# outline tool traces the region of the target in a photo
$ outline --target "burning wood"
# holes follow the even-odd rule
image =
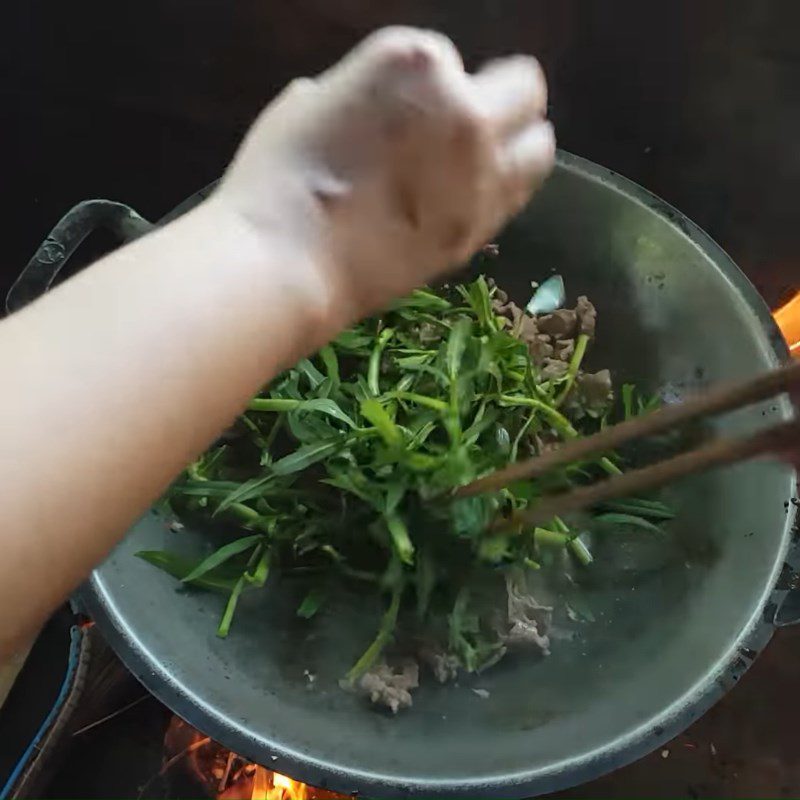
[[[208,797],[218,800],[336,800],[345,796],[310,786],[252,762],[225,748],[202,734],[179,717],[173,716],[165,736],[165,761],[162,773],[180,763],[200,786]]]

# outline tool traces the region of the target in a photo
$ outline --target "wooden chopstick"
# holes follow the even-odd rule
[[[464,497],[497,490],[521,479],[538,477],[558,467],[615,449],[635,439],[660,433],[699,418],[742,408],[800,385],[800,360],[744,381],[718,386],[684,403],[666,406],[648,414],[614,425],[586,438],[573,440],[543,455],[513,464],[459,488],[452,494],[456,497]],[[774,446],[774,442],[765,431],[750,438],[741,440],[721,440],[658,465],[610,479],[594,486],[577,489],[567,495],[581,497],[589,489],[599,490],[602,485],[613,487],[614,494],[603,498],[608,499],[663,484],[682,475],[753,456]],[[788,423],[770,430],[781,431],[783,436],[796,434],[796,423]],[[665,468],[666,479],[653,470],[676,461],[680,468],[690,472],[675,472],[675,467]],[[638,473],[645,475],[643,484],[629,485],[630,479]],[[541,503],[536,509],[544,508],[550,500]],[[702,465],[695,468],[692,456]],[[581,503],[581,508],[599,500]],[[656,483],[652,483],[653,474],[657,475]],[[769,446],[758,444],[769,440]]]
[[[765,453],[778,451],[795,437],[800,437],[800,420],[793,420],[758,432],[750,436],[733,439],[719,438],[695,450],[684,453],[656,464],[606,479],[594,484],[577,488],[558,494],[546,496],[532,509],[518,513],[508,519],[498,520],[496,527],[504,527],[517,525],[534,526],[546,523],[555,517],[597,505],[601,503],[651,490],[680,478],[694,474],[711,468],[745,460]]]

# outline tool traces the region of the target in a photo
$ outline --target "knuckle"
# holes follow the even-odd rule
[[[491,121],[486,110],[476,105],[470,104],[462,104],[454,111],[455,123],[455,138],[457,142],[474,145],[483,139],[490,126]]]
[[[416,54],[423,53],[427,55],[428,43],[422,31],[412,28],[397,26],[383,29],[375,34],[370,45],[381,60],[402,64],[413,59]]]
[[[546,86],[546,80],[544,71],[539,61],[534,56],[519,54],[508,57],[505,65],[507,69],[517,76],[517,80],[539,90]]]
[[[381,63],[393,68],[400,68],[422,70],[431,68],[437,62],[451,57],[458,52],[450,39],[438,32],[403,26],[391,26],[382,29],[371,35],[365,44],[368,50],[372,52]]]
[[[521,70],[525,70],[532,74],[543,77],[544,73],[540,63],[538,59],[531,55],[525,54],[517,54],[509,57],[509,62]]]
[[[460,61],[460,56],[456,47],[452,40],[447,36],[437,31],[428,29],[420,31],[430,47],[444,58],[449,58],[454,57]]]
[[[365,41],[365,46],[370,49],[374,49],[380,51],[390,48],[401,46],[408,41],[409,37],[414,35],[417,30],[409,26],[391,25],[380,29],[369,35]]]
[[[314,89],[317,85],[317,80],[307,77],[298,77],[291,80],[286,87],[287,92],[294,94],[298,94],[307,93]]]

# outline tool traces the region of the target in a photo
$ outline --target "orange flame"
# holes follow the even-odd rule
[[[345,796],[311,786],[256,764],[232,752],[198,731],[175,715],[171,721],[165,736],[165,751],[166,761],[161,773],[180,763],[184,764],[203,789],[205,794],[218,800],[346,800]]]
[[[250,800],[308,800],[308,785],[294,780],[285,775],[268,770],[260,766],[256,766],[253,782],[253,786]]]
[[[800,291],[794,297],[774,312],[774,317],[777,324],[788,344],[792,355],[796,357],[800,357]]]

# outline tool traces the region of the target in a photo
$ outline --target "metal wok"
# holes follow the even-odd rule
[[[685,727],[731,687],[770,638],[775,624],[794,621],[789,613],[776,617],[786,592],[776,585],[792,548],[794,471],[786,465],[763,461],[696,478],[669,489],[669,500],[679,509],[670,550],[638,554],[632,571],[624,553],[603,567],[587,596],[597,622],[577,626],[572,639],[557,642],[549,659],[511,659],[486,674],[455,686],[422,686],[412,709],[393,718],[371,710],[335,683],[363,644],[380,611],[358,602],[342,606],[311,625],[294,619],[295,599],[280,581],[245,597],[228,640],[214,636],[222,599],[212,594],[176,591],[176,581],[134,557],[136,550],[181,546],[199,554],[206,545],[192,530],[176,538],[154,511],[147,514],[79,591],[79,599],[126,664],[151,691],[190,723],[239,753],[310,784],[374,796],[527,797],[584,781],[640,757]],[[519,301],[527,298],[530,282],[556,269],[564,275],[569,295],[588,294],[599,309],[599,338],[592,356],[594,365],[611,367],[618,382],[628,379],[676,397],[693,385],[769,370],[788,355],[761,297],[721,249],[684,216],[631,182],[577,157],[561,153],[556,171],[538,198],[502,235],[499,282]],[[125,206],[92,200],[73,209],[54,230],[10,294],[9,305],[16,308],[46,288],[80,241],[94,226],[111,226],[123,239],[144,233],[150,225]],[[785,398],[730,416],[717,427],[736,434],[792,416],[791,402]],[[171,219],[202,200],[201,191],[164,219]],[[471,692],[474,686],[489,691],[488,699]]]

